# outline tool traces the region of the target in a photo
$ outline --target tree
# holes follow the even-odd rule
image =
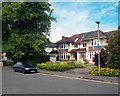
[[[100,54],[100,57],[101,61],[100,59],[101,67],[109,66],[107,67],[113,68],[120,69],[120,31],[118,31],[120,30],[116,31],[113,33],[107,38],[107,42],[108,44],[105,48],[105,50],[102,50]],[[98,54],[95,54],[94,60],[93,60],[95,63],[95,65],[98,65]]]
[[[109,66],[109,61],[108,54],[107,50],[102,49],[100,53],[100,66],[103,67]],[[98,54],[96,52],[94,59],[93,57],[93,62],[95,62],[95,65],[99,66],[98,65]]]
[[[120,69],[120,31],[119,30],[115,32],[108,38],[107,42],[108,44],[107,48],[106,48],[109,54],[108,56],[110,60],[110,65],[108,65],[112,68],[116,68]]]
[[[53,12],[53,9],[50,9],[50,5],[51,6],[48,2],[39,2],[41,3],[35,2],[2,2],[2,28],[3,52],[4,50],[7,54],[7,56],[13,58],[13,59],[18,58],[24,58],[29,59],[27,58],[37,55],[35,54],[43,55],[45,54],[44,49],[45,45],[48,41],[49,40],[45,37],[47,36],[51,35],[50,34],[51,21],[56,21],[56,19],[55,18],[51,16]]]

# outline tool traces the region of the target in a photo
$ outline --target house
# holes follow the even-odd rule
[[[94,54],[99,52],[99,49],[95,49],[92,47],[97,46],[98,46],[98,30],[94,30],[96,31],[92,31],[79,34],[76,34],[70,37],[68,37],[62,36],[61,40],[58,41],[54,44],[56,44],[54,48],[56,48],[57,52],[58,50],[59,59],[62,60],[66,60],[70,59],[71,60],[80,61],[84,63],[84,60],[87,59],[90,63],[94,63],[92,62],[94,55]],[[107,37],[109,37],[112,33],[116,31],[104,32],[100,30],[99,33],[100,40],[99,43],[100,46],[105,46],[107,45],[106,41]]]
[[[48,56],[49,54],[50,56],[50,61],[55,62],[58,55],[58,51],[57,44],[51,42],[47,44],[46,45],[45,50]]]

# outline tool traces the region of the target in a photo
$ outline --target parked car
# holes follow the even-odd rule
[[[37,73],[37,67],[36,67],[29,63],[25,62],[17,62],[14,66],[13,64],[13,69],[15,72],[18,71],[22,72],[23,74],[27,72],[33,72]]]

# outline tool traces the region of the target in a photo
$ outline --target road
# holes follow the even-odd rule
[[[41,73],[29,74],[24,74],[17,72],[13,72],[12,68],[4,67],[3,68],[2,75],[3,73],[2,80],[2,94],[118,94],[118,86],[117,84],[105,83],[95,82],[82,80],[59,77],[48,75],[50,74],[46,75]]]

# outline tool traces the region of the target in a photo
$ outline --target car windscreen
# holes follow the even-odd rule
[[[34,66],[32,64],[23,62],[23,64],[22,62],[23,66]]]

